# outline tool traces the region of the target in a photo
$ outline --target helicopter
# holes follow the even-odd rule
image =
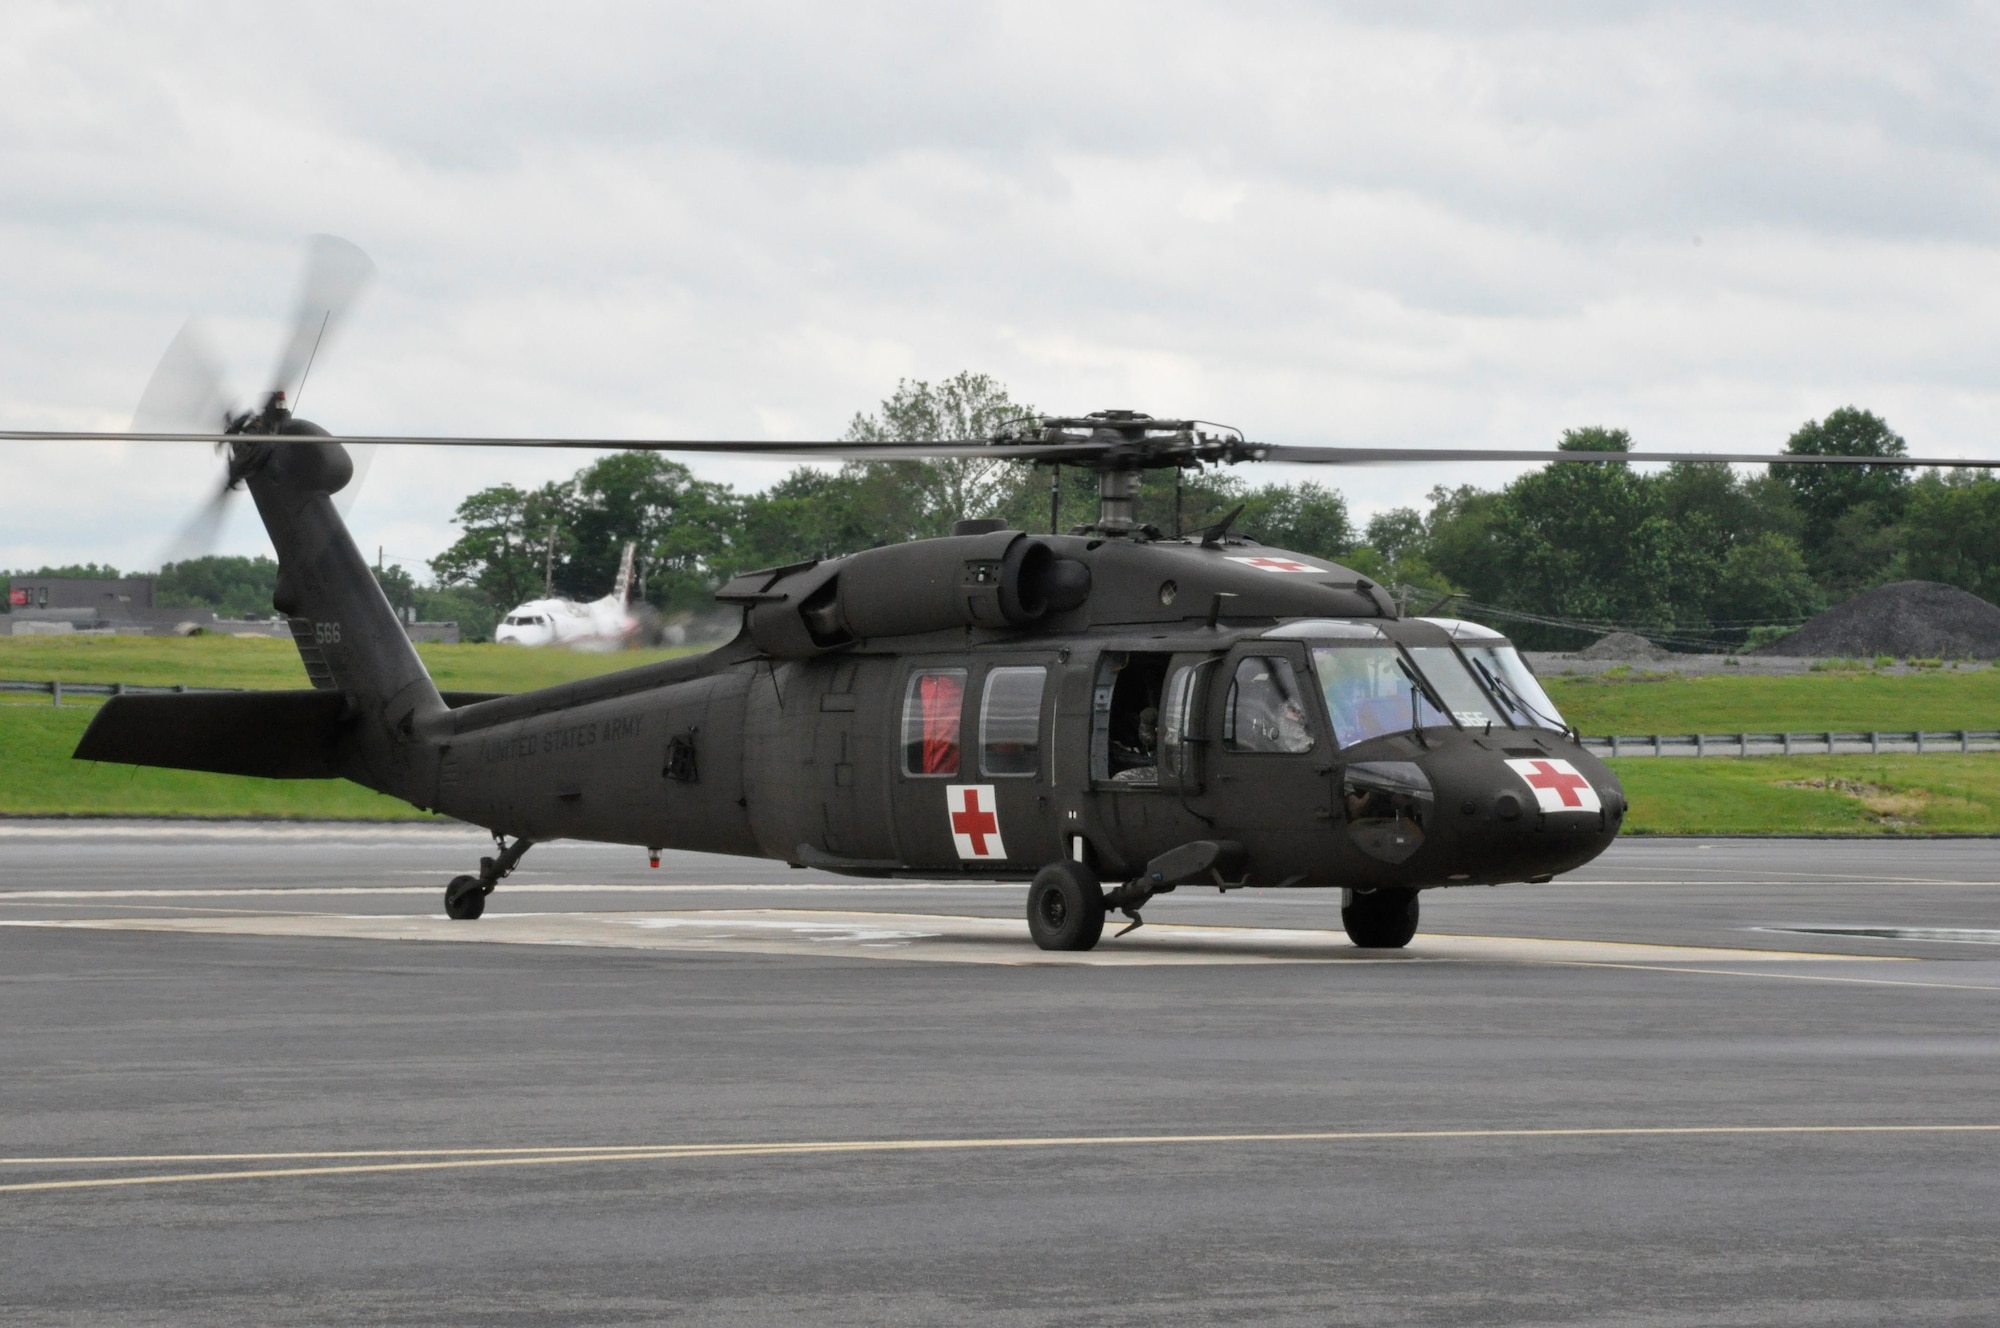
[[[1330,559],[1265,546],[1233,529],[1235,512],[1196,532],[1164,534],[1136,517],[1145,472],[1262,461],[1344,464],[1491,461],[1885,464],[1866,457],[1295,446],[1252,441],[1233,428],[1124,410],[1031,418],[990,438],[888,443],[333,435],[286,406],[318,343],[356,287],[313,274],[276,381],[257,410],[223,414],[221,429],[0,433],[0,440],[209,442],[227,452],[225,489],[247,489],[279,558],[274,608],[287,619],[311,686],[296,691],[113,696],[91,721],[74,758],[282,779],[345,779],[491,832],[496,852],[445,887],[444,913],[469,924],[534,844],[565,837],[631,845],[756,857],[858,877],[1022,881],[1032,943],[1047,951],[1090,951],[1114,912],[1136,929],[1150,901],[1183,888],[1337,889],[1344,932],[1360,948],[1400,949],[1416,935],[1424,890],[1549,880],[1597,858],[1617,837],[1629,806],[1616,774],[1589,752],[1505,635],[1470,621],[1405,614],[1384,587]],[[947,535],[737,574],[715,593],[742,614],[736,637],[709,652],[514,695],[439,691],[408,640],[332,500],[352,480],[354,444],[625,449],[842,459],[989,457],[1094,471],[1099,495],[1095,519],[1063,529],[1056,474],[1048,533],[971,518]],[[1896,458],[1894,466],[2000,466],[2000,462]]]

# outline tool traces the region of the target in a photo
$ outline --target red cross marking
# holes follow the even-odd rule
[[[1243,560],[1249,565],[1265,569],[1292,572],[1306,572],[1315,570],[1299,561],[1266,557],[1256,557]]]
[[[997,819],[993,813],[980,808],[978,789],[968,789],[965,794],[965,809],[951,814],[951,822],[954,833],[967,836],[971,840],[974,856],[988,856],[985,837],[990,834],[997,834]]]
[[[1535,773],[1523,776],[1532,787],[1556,791],[1565,807],[1581,807],[1583,803],[1577,791],[1589,787],[1588,781],[1578,774],[1556,770],[1549,762],[1539,760],[1530,762]]]

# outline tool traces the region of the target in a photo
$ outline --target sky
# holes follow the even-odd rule
[[[339,234],[371,254],[380,273],[342,335],[314,364],[301,412],[337,432],[761,438],[834,437],[904,380],[983,371],[1049,413],[1120,407],[1221,421],[1275,443],[1526,447],[1586,424],[1627,428],[1639,449],[1775,450],[1798,425],[1849,403],[1877,411],[1924,454],[2000,457],[2000,84],[2000,10],[1976,4],[1267,3],[849,4],[90,4],[10,0],[0,23],[0,428],[123,429],[166,345],[190,315],[204,319],[244,400],[272,373],[309,234]],[[218,479],[219,461],[187,444],[0,445],[0,568],[83,561],[149,569]],[[452,541],[455,504],[478,487],[566,477],[587,454],[384,449],[349,511],[358,543],[414,568]],[[1364,516],[1448,484],[1501,485],[1521,467],[1257,468],[1247,479],[1329,482]],[[703,458],[697,474],[757,489],[786,465]],[[269,552],[247,509],[226,526],[221,552]]]

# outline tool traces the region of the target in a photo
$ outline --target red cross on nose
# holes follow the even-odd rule
[[[968,789],[964,796],[965,803],[964,810],[952,813],[951,819],[952,828],[955,833],[967,836],[971,842],[974,856],[988,855],[985,836],[997,833],[997,820],[994,814],[980,808],[978,789]]]
[[[1292,572],[1304,572],[1314,570],[1299,561],[1266,557],[1257,557],[1244,560],[1248,565],[1265,569]]]
[[[1556,791],[1565,807],[1581,807],[1583,804],[1577,790],[1589,787],[1588,781],[1581,776],[1572,772],[1559,771],[1547,761],[1536,760],[1530,763],[1535,773],[1525,776],[1526,780],[1532,787]]]

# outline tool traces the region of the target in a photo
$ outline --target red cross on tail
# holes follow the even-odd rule
[[[1535,794],[1540,808],[1544,813],[1573,812],[1598,812],[1601,808],[1600,799],[1590,782],[1567,761],[1553,758],[1507,760],[1506,764],[1528,784]]]
[[[993,785],[947,785],[946,793],[950,827],[959,857],[968,860],[1003,860],[1006,856],[1000,833]]]

